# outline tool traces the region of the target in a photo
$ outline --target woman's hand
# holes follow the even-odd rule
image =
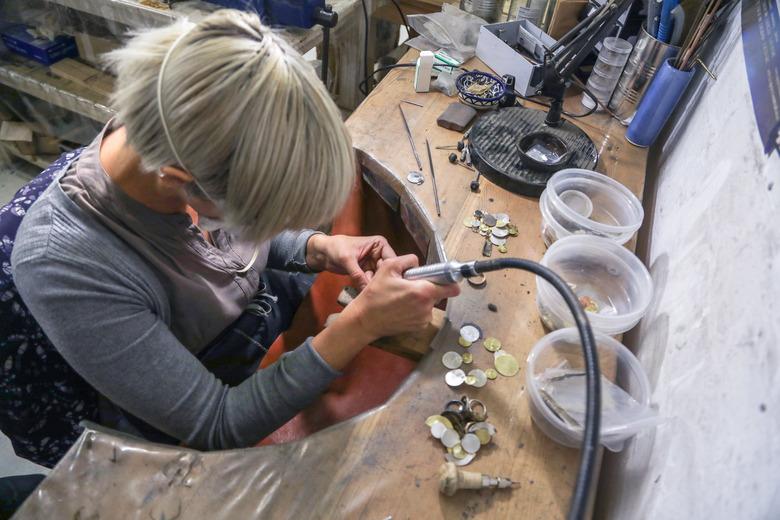
[[[327,363],[337,370],[341,370],[363,347],[382,337],[419,331],[425,328],[431,320],[433,306],[440,300],[458,295],[460,291],[458,284],[441,286],[422,280],[412,281],[403,279],[403,272],[418,265],[418,258],[412,254],[377,262],[378,269],[366,288],[346,307],[337,320],[313,339],[313,346]]]
[[[403,272],[418,265],[418,258],[411,254],[382,262],[376,274],[368,285],[343,312],[344,317],[353,318],[363,333],[371,337],[370,341],[387,336],[420,331],[428,325],[432,318],[432,309],[436,303],[443,299],[457,296],[460,292],[459,286],[455,284],[440,286],[424,280],[412,281],[403,279]]]
[[[341,235],[330,236],[322,234],[315,234],[308,240],[306,254],[306,263],[311,269],[349,275],[354,285],[360,290],[364,289],[372,278],[378,267],[379,261],[395,258],[396,254],[390,246],[385,238],[380,236],[356,237]]]

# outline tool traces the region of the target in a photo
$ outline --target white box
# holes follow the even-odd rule
[[[507,22],[481,26],[475,54],[489,67],[500,76],[511,75],[515,77],[515,88],[520,95],[529,96],[535,94],[542,81],[543,68],[541,63],[526,57],[513,47],[522,45],[525,35],[519,30],[520,26],[548,48],[556,43],[555,39],[551,37],[527,20]]]

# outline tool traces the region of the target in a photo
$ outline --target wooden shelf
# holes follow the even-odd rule
[[[74,82],[54,76],[48,72],[46,67],[31,61],[14,57],[14,61],[0,61],[0,83],[16,90],[43,100],[55,105],[80,114],[102,123],[106,122],[114,116],[114,112],[108,107],[108,99],[104,96],[83,88]]]

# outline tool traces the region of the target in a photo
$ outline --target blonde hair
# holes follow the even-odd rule
[[[129,144],[140,154],[144,169],[155,172],[164,166],[176,165],[188,171],[202,190],[222,208],[227,225],[239,228],[245,238],[263,242],[283,230],[319,226],[331,220],[346,202],[356,174],[352,144],[339,111],[310,65],[280,36],[262,24],[256,14],[232,10],[220,10],[194,25],[185,21],[135,34],[125,47],[108,53],[106,60],[118,77],[112,99],[118,122],[126,127]],[[164,58],[167,62],[161,78],[160,71]],[[158,77],[161,81],[158,111]]]

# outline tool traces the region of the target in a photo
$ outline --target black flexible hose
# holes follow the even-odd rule
[[[586,518],[591,487],[594,483],[599,442],[601,411],[601,399],[600,372],[595,338],[585,312],[581,307],[575,294],[564,280],[550,269],[538,263],[529,260],[514,258],[475,261],[473,268],[476,273],[481,273],[509,268],[519,269],[531,272],[543,278],[557,290],[572,313],[580,336],[585,363],[586,385],[586,408],[584,432],[581,450],[580,464],[568,515],[568,520],[578,520]]]

